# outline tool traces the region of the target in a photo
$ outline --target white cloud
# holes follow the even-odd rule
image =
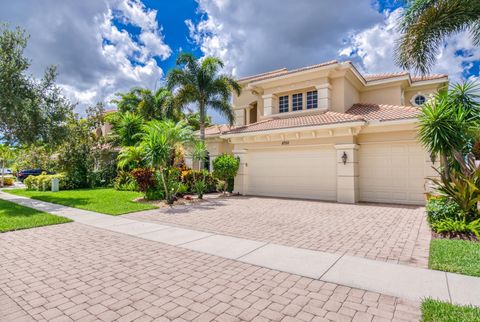
[[[226,64],[227,70],[239,76],[243,76],[282,67],[297,67],[317,63],[338,57],[337,52],[350,33],[362,30],[384,19],[371,5],[370,0],[338,0],[335,5],[328,1],[313,1],[303,0],[289,1],[267,0],[258,1],[250,0],[239,1],[221,0],[199,0],[199,11],[205,16],[197,25],[188,19],[186,23],[190,31],[190,37],[199,47],[204,54],[220,57]]]
[[[116,92],[125,91],[134,86],[154,87],[156,83],[164,74],[156,59],[166,60],[171,54],[171,48],[165,43],[161,28],[156,21],[157,12],[145,7],[143,3],[137,0],[71,1],[46,0],[42,1],[31,0],[27,1],[2,3],[0,13],[0,21],[6,21],[13,25],[18,25],[26,29],[31,36],[26,53],[32,60],[32,71],[34,75],[41,76],[46,66],[54,64],[58,66],[59,76],[58,83],[66,95],[79,104],[78,110],[82,112],[87,104],[93,104],[100,101],[110,102]],[[140,28],[140,32],[136,37],[114,25],[114,20]]]
[[[352,34],[348,42],[348,45],[338,51],[339,55],[343,56],[358,62],[363,70],[369,73],[380,73],[385,72],[398,71],[399,69],[394,63],[394,55],[395,41],[400,38],[400,34],[396,28],[396,25],[403,12],[401,8],[391,12],[384,12],[385,20],[359,32]],[[462,32],[447,39],[437,56],[437,61],[431,72],[449,74],[451,80],[455,82],[463,79],[463,74],[464,70],[469,68],[474,61],[480,60],[480,50],[472,44],[471,38],[468,32]],[[469,56],[464,56],[458,55],[459,49],[469,53]]]

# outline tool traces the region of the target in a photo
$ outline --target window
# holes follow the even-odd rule
[[[307,95],[306,108],[309,109],[313,109],[318,107],[318,96],[317,91],[310,91],[306,93],[308,94]]]
[[[287,96],[283,96],[279,97],[279,113],[281,113],[288,112],[289,108],[289,101],[288,103],[289,97]]]
[[[416,95],[414,98],[414,102],[416,106],[419,106],[425,103],[426,101],[426,100],[425,96],[421,95]]]
[[[293,94],[292,97],[292,110],[295,111],[302,110],[303,96],[302,92],[297,94]]]

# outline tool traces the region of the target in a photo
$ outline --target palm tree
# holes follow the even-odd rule
[[[4,187],[4,174],[6,165],[14,158],[14,153],[12,149],[6,145],[0,144],[0,162],[1,168],[0,166],[1,171],[0,180],[0,187]]]
[[[117,104],[118,110],[122,113],[128,112],[135,113],[141,116],[147,121],[155,119],[159,120],[166,119],[172,119],[178,121],[183,117],[181,112],[174,103],[174,97],[170,90],[164,87],[161,87],[155,91],[149,89],[139,88],[134,88],[126,93],[120,93],[116,95],[120,97],[120,99],[112,101]]]
[[[208,154],[206,147],[205,142],[200,140],[195,140],[190,149],[190,156],[193,162],[198,162],[201,171],[201,165],[205,160]],[[203,199],[203,195],[206,189],[205,178],[205,169],[201,174],[201,180],[197,180],[195,173],[193,173],[194,189],[197,194],[199,199]]]
[[[123,147],[121,151],[117,157],[118,163],[118,168],[123,169],[127,167],[131,169],[141,167],[143,163],[144,156],[142,148],[139,146],[127,146]]]
[[[165,176],[172,156],[176,148],[185,144],[191,140],[192,136],[192,130],[182,121],[176,123],[170,120],[159,121],[154,120],[147,123],[144,127],[144,132],[140,146],[143,152],[145,162],[159,172],[161,180],[164,189],[166,202],[170,204],[173,202],[176,192],[169,184],[170,180]]]
[[[402,35],[397,44],[396,55],[396,61],[398,65],[405,69],[412,69],[423,74],[427,74],[436,60],[436,56],[444,41],[447,36],[466,30],[470,31],[475,45],[480,46],[480,1],[476,0],[410,0],[402,20],[399,26]]]
[[[469,152],[479,128],[480,120],[480,106],[477,100],[477,96],[478,84],[468,83],[454,85],[449,91],[441,91],[432,99],[426,102],[422,107],[419,117],[419,125],[418,134],[420,141],[432,155],[440,155],[445,175],[448,176],[449,170],[449,158],[452,158],[456,151],[465,152]]]
[[[132,146],[139,142],[142,129],[144,123],[144,119],[139,115],[128,111],[123,113],[119,112],[112,114],[107,115],[107,121],[111,123],[113,128],[113,140],[118,144],[125,146]]]
[[[227,75],[219,74],[220,69],[224,66],[223,62],[219,59],[214,57],[207,57],[200,61],[189,53],[183,53],[178,56],[176,63],[178,68],[171,69],[167,76],[167,85],[170,90],[177,88],[176,99],[181,106],[191,103],[197,103],[200,116],[199,126],[200,130],[200,138],[203,142],[205,138],[205,126],[207,119],[207,108],[211,108],[227,118],[230,124],[233,124],[234,119],[234,115],[232,107],[230,103],[232,91],[240,96],[241,87],[234,79]]]

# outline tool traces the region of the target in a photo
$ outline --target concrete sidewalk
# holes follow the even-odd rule
[[[303,249],[209,233],[200,231],[116,217],[40,201],[0,192],[0,198],[33,208],[72,219],[76,222],[145,239],[206,253],[255,265],[299,275],[324,281],[367,290],[412,300],[420,300],[427,297],[464,305],[469,304],[480,306],[480,278],[377,261],[345,255]]]

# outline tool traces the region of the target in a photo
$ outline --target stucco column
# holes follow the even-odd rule
[[[275,96],[272,94],[265,94],[267,95],[263,95],[262,98],[264,101],[264,116],[268,116],[273,114],[274,107],[275,101]]]
[[[241,126],[245,125],[245,108],[238,108],[234,110],[235,116],[235,125],[237,126]]]
[[[337,202],[346,203],[356,203],[359,199],[359,190],[358,161],[358,152],[359,146],[356,144],[335,144],[337,160]],[[343,162],[346,155],[346,163]]]
[[[332,86],[328,83],[324,83],[315,86],[317,90],[318,100],[318,108],[321,109],[330,109],[331,105],[331,92]]]
[[[220,155],[218,154],[209,154],[209,170],[212,171],[213,171],[213,161]]]
[[[432,161],[432,158],[430,154],[426,152],[425,154],[424,165],[425,182],[424,185],[424,193],[435,193],[435,184],[429,179],[435,178],[439,179],[439,174],[436,172],[434,168],[439,169],[440,169],[441,164],[440,163],[440,157],[439,155],[435,155]]]
[[[236,193],[240,193],[238,194],[244,195],[248,193],[247,189],[248,171],[248,166],[247,161],[248,157],[247,150],[240,149],[236,150],[236,149],[232,151],[234,155],[240,159],[240,163],[238,172],[234,180],[234,188],[233,192]]]

